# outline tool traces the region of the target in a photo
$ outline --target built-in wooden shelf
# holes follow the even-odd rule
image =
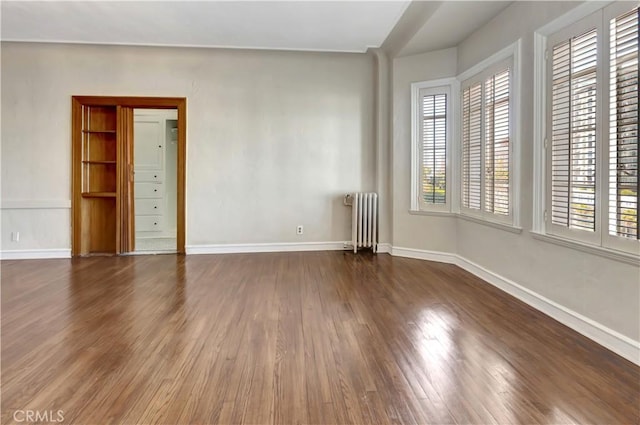
[[[115,165],[116,163],[116,161],[112,160],[105,161],[99,160],[83,160],[82,163],[85,164],[91,164],[110,165]]]
[[[83,192],[82,195],[83,198],[115,198],[116,196],[116,192]]]
[[[116,130],[89,130],[83,129],[82,131],[83,133],[94,134],[115,134],[116,132]]]

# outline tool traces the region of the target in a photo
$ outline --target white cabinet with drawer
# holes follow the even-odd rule
[[[159,215],[163,213],[164,209],[164,205],[163,199],[160,198],[156,199],[137,199],[135,206],[135,216],[141,215],[145,216],[148,215]]]
[[[164,173],[162,170],[148,171],[143,170],[141,171],[135,170],[135,182],[141,183],[144,182],[152,182],[156,183],[163,182],[164,177]]]
[[[159,232],[163,231],[164,227],[164,221],[162,216],[142,216],[136,214],[135,221],[135,227],[137,232]]]
[[[160,183],[135,183],[134,189],[135,199],[164,198],[164,184]]]
[[[144,115],[136,114],[134,122],[134,158],[136,170],[159,170],[164,168],[165,137],[164,132],[164,118],[159,115]]]

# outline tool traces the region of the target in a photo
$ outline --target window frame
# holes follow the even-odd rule
[[[539,239],[585,251],[584,250],[622,261],[638,264],[640,259],[640,241],[609,235],[608,227],[609,217],[609,130],[610,34],[609,21],[634,7],[631,3],[622,1],[603,4],[587,2],[539,29],[534,34],[534,209],[532,234]],[[555,44],[584,32],[590,28],[597,28],[596,121],[596,158],[595,229],[593,233],[553,224],[550,210],[551,206],[551,157],[552,149],[549,125],[551,121],[551,84],[552,49]]]
[[[442,79],[411,83],[411,90],[411,198],[410,212],[452,213],[453,188],[452,177],[452,152],[454,148],[454,139],[455,105],[459,89],[456,78]],[[436,95],[443,94],[447,95],[446,114],[446,138],[445,142],[446,148],[445,173],[445,204],[435,204],[424,201],[424,195],[421,182],[423,173],[422,162],[423,153],[422,124],[423,119],[422,102],[423,96]]]
[[[601,221],[602,223],[602,246],[606,248],[619,250],[634,253],[640,255],[640,239],[635,240],[627,238],[611,235],[608,230],[609,224],[609,202],[610,190],[609,177],[611,169],[610,166],[610,130],[607,125],[607,129],[603,128],[603,141],[602,145],[603,155],[602,160],[604,163],[602,167],[603,173],[601,185],[604,189],[602,193]],[[604,103],[606,108],[603,112],[603,122],[609,123],[610,113],[610,101],[609,103],[611,73],[610,60],[610,40],[611,34],[609,25],[611,20],[630,10],[628,2],[617,2],[602,8],[604,32],[603,43],[606,48],[603,51],[603,64],[604,72],[603,83],[606,89],[606,94]],[[637,219],[640,224],[640,211],[638,211]],[[640,122],[637,129],[640,131]],[[640,225],[637,230],[640,231]]]
[[[595,12],[562,29],[547,37],[547,47],[545,55],[546,74],[549,78],[545,82],[545,123],[552,123],[552,109],[551,105],[552,99],[552,50],[555,45],[571,38],[582,34],[594,28],[596,29],[597,50],[596,57],[596,92],[595,173],[595,229],[593,233],[578,229],[557,225],[552,222],[551,204],[552,198],[552,141],[550,124],[545,126],[545,139],[547,140],[545,150],[545,202],[547,206],[545,210],[545,233],[558,237],[563,237],[583,243],[598,244],[602,221],[598,218],[602,211],[601,202],[602,168],[598,160],[601,156],[603,96],[602,83],[602,63],[600,59],[603,49],[602,28],[601,21],[598,17],[599,13]]]
[[[474,84],[481,83],[482,108],[481,173],[481,189],[480,210],[463,207],[464,170],[461,155],[460,155],[459,178],[459,212],[461,216],[512,227],[519,228],[520,220],[520,127],[521,59],[520,55],[521,38],[505,48],[460,74],[457,78],[460,83],[460,94],[458,101],[462,109],[464,90]],[[485,121],[485,92],[484,87],[486,79],[499,73],[507,68],[510,70],[509,81],[509,216],[485,211],[485,153],[486,148]],[[460,110],[460,118],[457,126],[461,134],[464,119],[462,110]],[[462,154],[462,134],[459,138],[460,154]]]

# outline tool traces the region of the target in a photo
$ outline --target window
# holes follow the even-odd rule
[[[412,130],[412,202],[411,209],[415,211],[431,211],[450,212],[450,186],[449,160],[451,140],[451,94],[453,90],[454,79],[449,79],[429,82],[413,83],[412,88],[413,125]]]
[[[518,116],[516,107],[519,87],[519,53],[521,41],[518,40],[455,78],[415,83],[411,84],[412,124],[411,212],[417,212],[455,214],[467,220],[476,221],[498,228],[517,233],[522,230],[518,226],[516,179],[519,175],[514,164],[517,157],[516,124]],[[459,89],[462,80],[463,90]]]
[[[547,114],[546,123],[547,179],[545,219],[547,233],[594,245],[638,253],[638,153],[639,147],[638,116],[638,7],[631,8],[629,3],[618,3],[607,7],[580,21],[549,36],[547,40]]]
[[[482,124],[482,84],[476,84],[467,88],[463,92],[463,118],[462,143],[463,173],[462,206],[469,209],[480,210],[481,202],[481,165],[482,161],[481,154],[482,134],[481,130]]]
[[[610,63],[609,114],[610,118],[609,151],[609,212],[609,235],[638,241],[640,235],[638,229],[638,203],[639,197],[638,161],[639,141],[638,124],[640,110],[638,106],[638,43],[639,9],[637,8],[610,20]]]
[[[511,99],[513,58],[493,66],[464,82],[462,93],[462,184],[461,199],[462,213],[479,215],[490,220],[513,223],[512,170],[512,103]]]
[[[447,94],[429,94],[422,96],[422,126],[420,139],[422,143],[421,149],[422,155],[421,170],[422,201],[428,204],[446,204],[446,148],[447,131],[446,127],[447,115]]]
[[[595,230],[595,198],[596,176],[595,156],[596,130],[596,57],[597,38],[595,29],[555,45],[552,50],[552,59],[551,154],[551,221],[555,224],[576,229]]]

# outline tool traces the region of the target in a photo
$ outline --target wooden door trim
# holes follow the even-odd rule
[[[186,97],[138,97],[116,96],[73,96],[73,98],[78,100],[82,104],[97,106],[119,106],[135,108],[146,108],[169,109],[173,109],[178,108],[182,105],[186,105]]]
[[[82,103],[73,96],[71,108],[72,114],[72,168],[71,191],[72,232],[71,238],[72,246],[72,256],[77,256],[82,254],[81,249],[82,244],[81,241],[82,236],[81,227],[81,197],[82,171],[81,167],[82,153]]]
[[[132,168],[133,164],[133,129],[133,109],[128,107],[119,106],[117,107],[118,115],[118,139],[125,142],[118,145],[118,159],[117,163],[118,183],[117,188],[118,194],[116,200],[116,207],[119,214],[116,239],[117,239],[117,254],[135,251],[135,229],[134,225],[135,209],[133,194]]]
[[[77,185],[81,180],[80,171],[76,164],[80,161],[81,147],[77,140],[81,132],[81,105],[104,106],[119,106],[133,108],[160,109],[176,109],[178,118],[177,181],[177,210],[176,214],[177,240],[177,252],[185,255],[186,231],[186,124],[187,118],[186,97],[142,97],[120,96],[72,96],[72,204],[72,256],[80,255],[80,233],[75,230],[80,228],[80,191]]]
[[[186,234],[186,143],[186,126],[187,122],[186,99],[184,97],[177,107],[178,119],[178,132],[177,167],[177,213],[176,217],[177,225],[177,249],[180,254],[185,254]]]

